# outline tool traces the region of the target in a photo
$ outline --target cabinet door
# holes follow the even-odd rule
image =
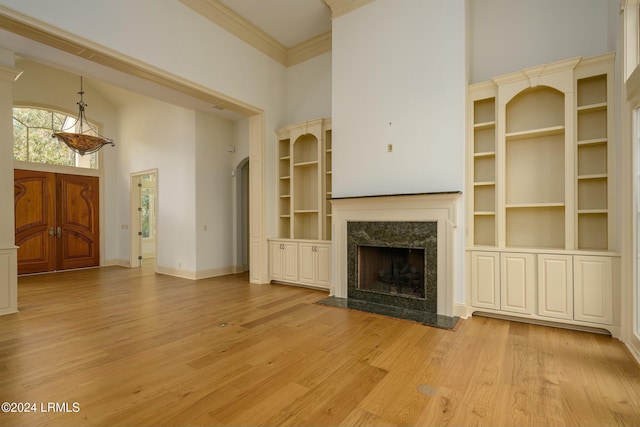
[[[538,315],[543,316],[564,319],[573,319],[573,273],[572,256],[564,255],[538,254]]]
[[[283,257],[282,242],[275,241],[271,241],[269,244],[269,274],[271,279],[283,279]]]
[[[607,257],[589,256],[574,256],[574,272],[575,276],[574,305],[575,312],[574,319],[582,321],[606,324],[613,324],[613,312],[612,259]]]
[[[300,272],[300,277],[299,275],[300,282],[312,285],[314,285],[316,280],[315,277],[315,248],[316,246],[312,243],[300,243],[299,248],[299,254],[300,264],[299,268]]]
[[[329,288],[331,284],[331,262],[332,256],[331,249],[331,245],[323,244],[316,246],[316,284],[323,287]]]
[[[534,258],[533,254],[516,253],[502,253],[500,261],[501,272],[500,283],[501,309],[507,311],[528,314],[533,314],[535,293],[534,286]]]
[[[499,254],[491,252],[472,252],[471,256],[472,266],[471,278],[472,286],[471,295],[472,293],[472,305],[475,307],[484,308],[499,309],[500,300],[499,293],[500,286],[499,275]]]
[[[270,279],[274,279],[290,281],[297,281],[297,242],[281,241],[269,241],[269,269]]]
[[[285,242],[282,249],[283,255],[283,265],[282,269],[283,275],[283,280],[294,281],[298,281],[297,260],[297,243],[293,242]]]

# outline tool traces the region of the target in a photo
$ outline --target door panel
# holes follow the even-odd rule
[[[14,170],[14,194],[16,242],[18,248],[18,274],[34,273],[75,268],[99,266],[99,210],[98,177],[92,177],[20,170]]]
[[[57,269],[61,270],[75,268],[99,266],[99,233],[98,214],[99,210],[98,185],[98,178],[86,176],[57,174],[56,179],[57,194],[56,205],[58,245],[57,250]]]
[[[15,240],[15,244],[20,247],[17,252],[18,262],[18,274],[25,274],[55,270],[55,236],[53,232],[55,228],[55,176],[49,173],[19,170],[14,170]]]

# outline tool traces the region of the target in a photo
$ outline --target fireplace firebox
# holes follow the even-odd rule
[[[404,297],[425,299],[424,262],[424,249],[379,247],[367,246],[358,246],[358,279],[357,283],[359,289],[391,295],[400,295]]]

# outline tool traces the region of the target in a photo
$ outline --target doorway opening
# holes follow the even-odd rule
[[[249,158],[247,157],[240,162],[236,170],[236,185],[237,229],[236,235],[237,239],[236,245],[237,249],[236,259],[237,271],[239,273],[249,271],[249,258],[250,254],[249,247],[249,211],[250,213],[249,200],[250,185],[249,178]]]
[[[157,246],[157,215],[158,217],[157,188],[158,176],[157,169],[133,173],[131,176],[131,220],[130,222],[131,248],[130,267],[140,267],[144,265],[153,265],[155,271],[156,266]]]

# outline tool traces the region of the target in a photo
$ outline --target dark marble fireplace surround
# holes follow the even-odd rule
[[[453,302],[453,280],[451,266],[453,251],[453,234],[457,224],[457,208],[461,191],[335,198],[331,199],[333,215],[332,221],[335,240],[333,247],[333,262],[334,274],[330,297],[319,300],[319,304],[361,311],[398,318],[447,329],[454,329],[459,319],[456,315],[451,317]],[[375,270],[364,269],[371,272],[363,282],[373,281],[375,285],[362,290],[356,290],[357,271],[354,262],[358,252],[358,245],[390,247],[399,246],[411,248],[420,247],[421,251],[414,251],[405,258],[395,259],[396,250],[390,250],[392,254],[377,261],[373,258],[369,265],[378,262],[383,265],[378,272],[384,280],[375,279]],[[400,293],[394,284],[388,280],[387,267],[390,257],[394,263],[409,265],[416,271],[424,265],[427,290],[422,293],[406,293],[403,285]],[[386,296],[379,296],[381,289],[376,282],[391,283],[386,292],[390,290],[392,301],[385,300]],[[416,252],[424,252],[425,263],[418,263],[419,257]],[[394,264],[392,271],[392,277],[397,270]],[[347,233],[349,228],[356,233]]]
[[[319,301],[319,304],[358,310],[416,322],[431,326],[447,329],[454,329],[460,318],[437,314],[438,252],[437,235],[438,225],[437,221],[347,221],[347,298],[329,297]],[[424,254],[424,298],[409,295],[393,294],[371,290],[358,289],[358,246],[393,248],[421,249]]]
[[[386,222],[375,221],[371,222],[349,221],[347,225],[347,261],[348,275],[347,292],[348,298],[366,302],[404,309],[414,310],[433,314],[437,313],[437,221],[417,222]],[[366,251],[359,253],[359,247],[411,249],[417,249],[424,257],[423,266],[424,270],[421,279],[425,282],[418,284],[421,288],[416,294],[421,295],[407,295],[412,292],[399,292],[400,285],[390,284],[387,292],[383,289],[377,290],[365,289],[362,283],[358,282],[363,278],[359,272],[359,259]]]

